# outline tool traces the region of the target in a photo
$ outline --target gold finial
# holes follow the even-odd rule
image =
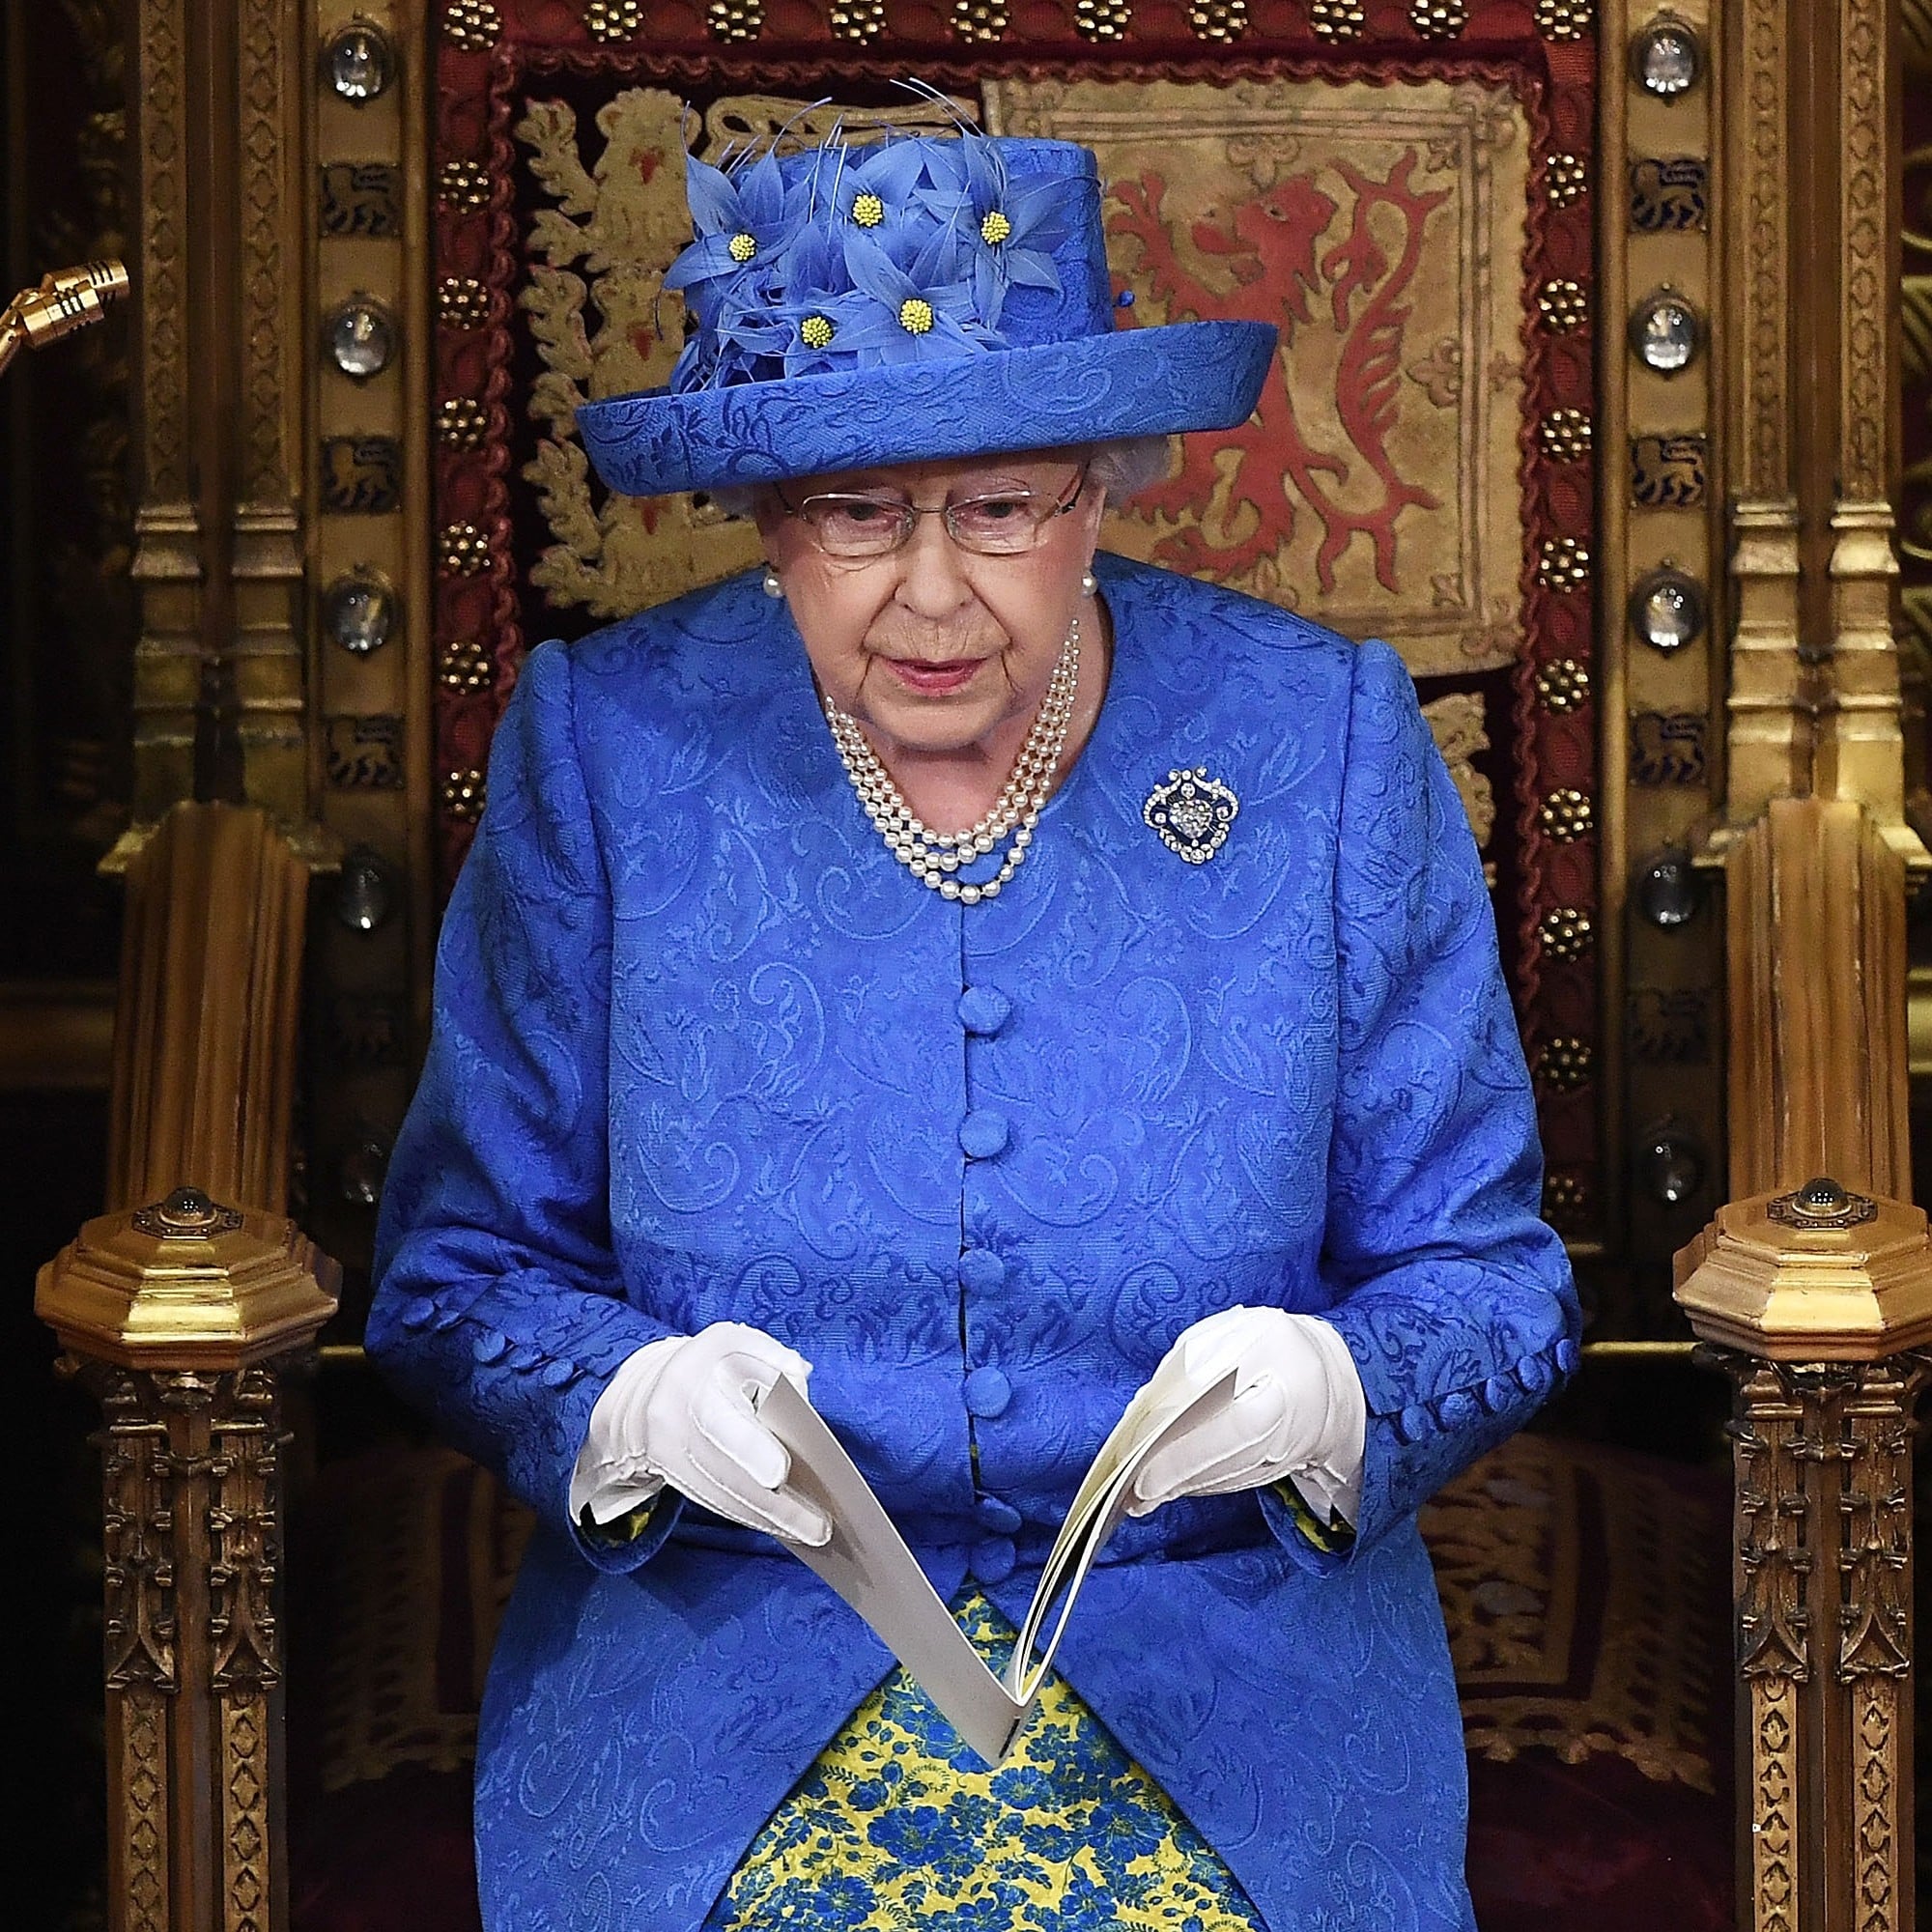
[[[71,270],[49,272],[38,286],[21,292],[0,313],[0,373],[4,371],[22,346],[41,348],[100,318],[108,302],[124,298],[129,289],[129,275],[121,261],[108,259],[93,262]]]
[[[199,1188],[184,1185],[140,1209],[97,1217],[38,1275],[36,1312],[55,1329],[65,1349],[84,1357],[139,1369],[162,1368],[228,1373],[307,1343],[335,1310],[340,1269],[283,1217],[226,1207]]]
[[[1715,1220],[1675,1259],[1675,1298],[1699,1339],[1762,1359],[1804,1362],[1870,1361],[1926,1347],[1932,1340],[1932,1240],[1923,1209],[1854,1190],[1833,1178],[1821,1175],[1796,1188],[1736,1200],[1720,1208]]]

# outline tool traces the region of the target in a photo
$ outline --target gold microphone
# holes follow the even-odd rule
[[[130,285],[128,270],[120,261],[110,259],[92,262],[73,269],[47,273],[37,287],[22,291],[0,314],[0,373],[4,370],[22,347],[41,348],[99,319],[107,303],[125,298]]]

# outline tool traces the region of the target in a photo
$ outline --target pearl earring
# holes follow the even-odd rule
[[[1090,568],[1082,574],[1081,588],[1084,595],[1091,598],[1096,594],[1098,586],[1097,579]]]
[[[768,567],[763,574],[762,586],[765,595],[773,599],[781,599],[784,594],[781,582],[776,571]]]

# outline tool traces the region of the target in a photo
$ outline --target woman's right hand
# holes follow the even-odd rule
[[[594,1490],[646,1494],[660,1480],[719,1517],[789,1542],[819,1548],[830,1540],[831,1524],[819,1507],[786,1486],[791,1457],[777,1437],[756,1416],[755,1402],[782,1376],[805,1393],[811,1366],[798,1353],[756,1327],[724,1321],[690,1336],[652,1343],[626,1361],[597,1401],[579,1467]]]

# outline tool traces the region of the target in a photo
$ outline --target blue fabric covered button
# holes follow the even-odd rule
[[[1010,1403],[1011,1385],[1006,1375],[997,1368],[984,1366],[972,1371],[965,1378],[964,1387],[966,1405],[970,1412],[978,1417],[992,1418],[1003,1414]]]
[[[960,1021],[969,1033],[984,1036],[996,1034],[1010,1015],[1011,1003],[1005,994],[990,986],[968,987],[961,995],[957,1007]]]
[[[1016,1567],[1016,1548],[1009,1537],[994,1537],[976,1545],[969,1559],[969,1566],[976,1579],[990,1585],[996,1585],[1006,1580]]]
[[[438,1312],[436,1302],[426,1297],[416,1297],[409,1302],[402,1312],[401,1319],[403,1325],[412,1330],[419,1330],[428,1326],[435,1319]]]
[[[1492,1413],[1503,1413],[1514,1401],[1517,1392],[1510,1378],[1503,1376],[1495,1376],[1486,1379],[1482,1386],[1482,1399],[1485,1406]]]
[[[578,1372],[574,1363],[559,1357],[554,1357],[546,1363],[540,1372],[539,1378],[543,1385],[554,1389],[558,1389],[567,1385],[576,1378]]]
[[[1580,1353],[1577,1344],[1567,1337],[1556,1345],[1555,1357],[1558,1368],[1566,1375],[1575,1373],[1580,1361]]]
[[[510,1340],[498,1331],[485,1327],[475,1338],[472,1345],[472,1355],[479,1364],[495,1364],[511,1350]]]
[[[987,1248],[973,1248],[962,1254],[959,1263],[959,1281],[969,1292],[987,1293],[1004,1286],[1008,1273],[1007,1264],[999,1254]]]
[[[990,1158],[1000,1153],[1007,1146],[1009,1135],[1009,1123],[1006,1115],[997,1109],[978,1108],[968,1113],[961,1123],[959,1135],[960,1146],[967,1155],[974,1158]]]
[[[1482,1414],[1481,1405],[1474,1394],[1466,1390],[1454,1390],[1443,1396],[1436,1408],[1443,1430],[1452,1432],[1467,1428],[1476,1422]]]
[[[1020,1528],[1023,1520],[1020,1511],[999,1497],[988,1495],[980,1497],[976,1506],[976,1515],[980,1522],[986,1528],[1009,1535]]]

